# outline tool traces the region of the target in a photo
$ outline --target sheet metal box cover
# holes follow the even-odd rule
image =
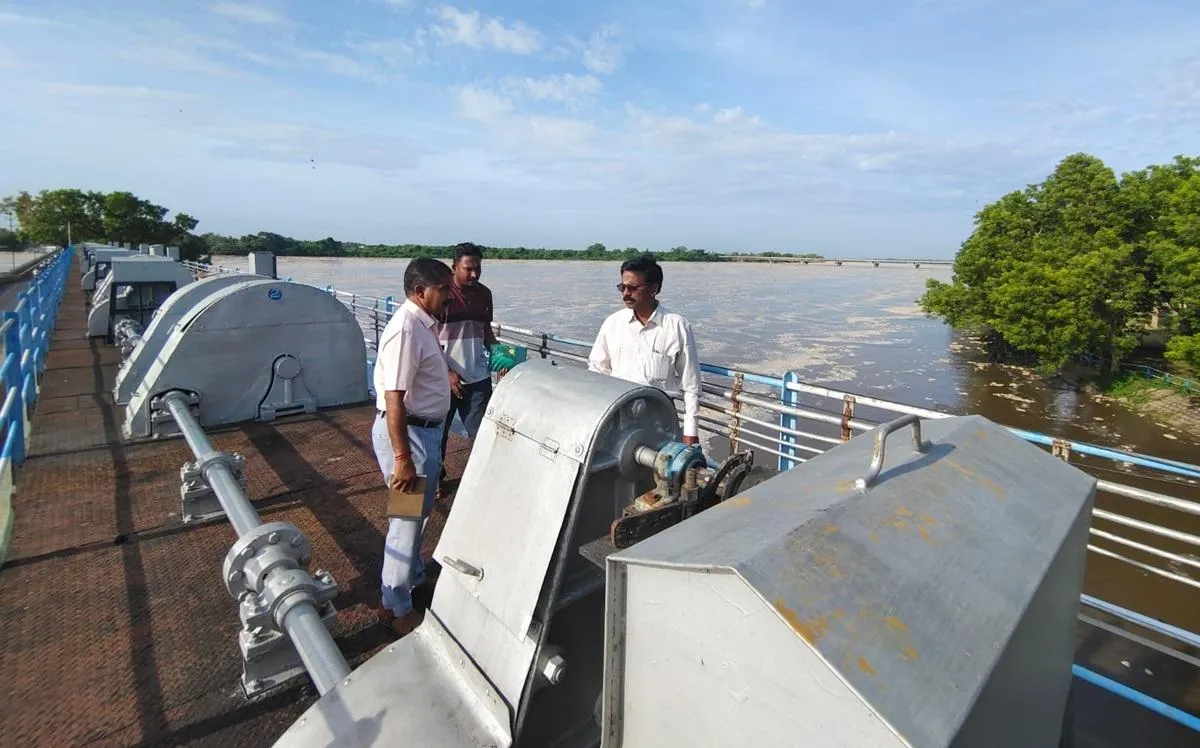
[[[604,745],[907,746],[1057,746],[1070,684],[1076,622],[1096,480],[980,416],[922,421],[927,451],[916,453],[908,427],[889,436],[882,473],[863,494],[854,483],[868,472],[875,432],[868,432],[608,559]]]

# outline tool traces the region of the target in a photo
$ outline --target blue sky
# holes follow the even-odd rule
[[[681,244],[719,250],[797,250],[849,256],[953,256],[979,208],[1006,191],[1040,179],[1069,152],[1089,151],[1121,171],[1200,151],[1200,4],[1192,0],[1099,3],[1088,0],[847,0],[803,3],[778,0],[676,0],[569,3],[366,0],[153,1],[149,0],[0,0],[0,194],[62,186],[128,190],[201,219],[199,230],[236,234],[267,230],[299,237],[366,241],[581,247],[594,242],[661,249]]]

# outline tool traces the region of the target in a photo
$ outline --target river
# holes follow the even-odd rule
[[[667,263],[661,301],[692,321],[702,360],[777,376],[794,369],[804,381],[957,414],[977,413],[999,423],[1072,439],[1194,463],[1200,456],[1200,437],[1104,398],[1054,386],[1023,368],[989,364],[969,340],[921,312],[916,303],[930,277],[949,281],[951,268],[899,266],[872,267],[742,263]],[[607,314],[621,307],[617,263],[570,261],[485,261],[482,281],[492,289],[498,322],[589,340]],[[1195,605],[1195,591],[1114,560],[1092,554],[1089,558],[1086,588],[1092,594],[1195,630],[1200,629],[1200,605]],[[401,298],[405,259],[278,258],[279,277],[366,295]],[[1200,501],[1195,481],[1165,484],[1109,461],[1091,460],[1085,463],[1096,476]],[[1198,518],[1102,494],[1098,506],[1193,533],[1200,532]],[[1119,534],[1177,552],[1197,550],[1117,527]],[[217,258],[217,264],[245,269],[243,258]],[[1165,564],[1172,572],[1187,573],[1176,563]]]

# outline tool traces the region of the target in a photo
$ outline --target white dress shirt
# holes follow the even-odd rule
[[[373,377],[378,411],[386,411],[385,391],[404,391],[405,408],[409,416],[440,421],[446,417],[451,403],[448,370],[445,356],[437,336],[437,321],[412,301],[407,299],[389,321],[380,336]]]
[[[681,315],[671,312],[660,304],[643,326],[630,308],[613,313],[603,322],[589,356],[589,370],[656,387],[670,394],[682,392],[684,404],[683,436],[698,436],[698,414],[701,379],[696,343],[689,323]]]

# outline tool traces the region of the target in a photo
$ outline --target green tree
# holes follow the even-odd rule
[[[996,358],[1027,359],[1045,371],[1060,368],[1072,357],[1086,352],[1100,356],[1104,370],[1113,371],[1137,343],[1137,334],[1153,295],[1138,246],[1129,240],[1136,231],[1128,199],[1114,173],[1098,159],[1085,153],[1066,157],[1044,182],[1004,196],[978,213],[975,228],[956,256],[952,283],[931,280],[920,302],[925,311],[940,316],[953,326],[979,332]]]
[[[59,189],[41,192],[29,201],[27,207],[21,208],[20,220],[23,231],[33,243],[66,246],[69,237],[75,241],[102,239],[104,234],[102,222],[102,206],[97,194],[75,189]]]
[[[131,244],[144,244],[165,242],[173,238],[174,226],[163,221],[168,210],[136,196],[129,192],[113,192],[105,196],[103,200],[102,221],[105,239]]]

